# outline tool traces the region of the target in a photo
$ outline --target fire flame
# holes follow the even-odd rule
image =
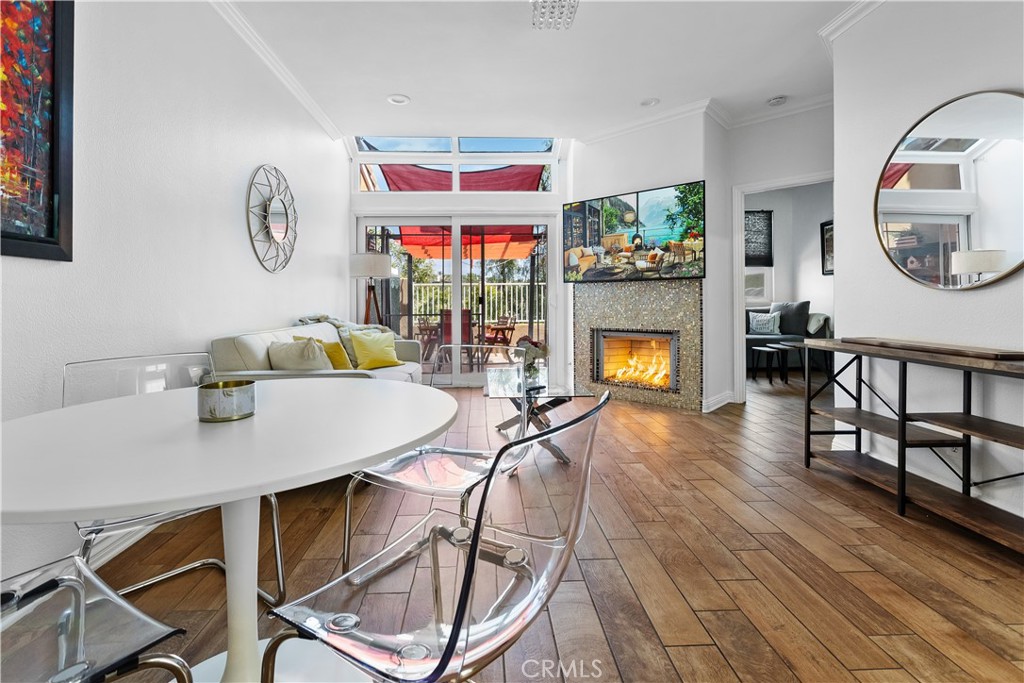
[[[615,372],[614,381],[644,384],[658,387],[667,386],[670,380],[668,364],[664,357],[663,353],[659,351],[649,363],[643,362],[637,355],[632,354],[625,365]]]

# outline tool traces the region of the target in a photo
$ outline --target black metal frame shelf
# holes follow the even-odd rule
[[[897,341],[877,340],[887,344],[857,343],[846,340],[805,340],[805,363],[804,467],[810,467],[812,458],[822,459],[860,478],[895,494],[898,514],[904,515],[908,501],[1024,553],[1024,519],[971,497],[972,487],[1022,476],[1021,472],[980,480],[972,479],[972,439],[976,438],[1017,448],[1024,448],[1024,426],[997,421],[972,414],[972,382],[974,373],[997,375],[1024,379],[1024,361],[999,359],[997,351],[932,345],[909,344],[902,349]],[[960,370],[963,374],[961,412],[909,412],[907,408],[908,367],[911,363]],[[927,447],[961,482],[960,496],[953,489],[907,472],[907,450]],[[887,359],[898,363],[898,394],[895,407],[879,394],[863,376],[864,357]],[[813,349],[831,354],[844,353],[853,356],[818,388],[812,386],[806,355]],[[894,466],[862,453],[862,430],[896,440],[898,461]],[[811,451],[812,435],[854,435],[854,451]],[[833,408],[813,405],[813,401],[829,386],[834,386],[853,400],[854,407]],[[854,427],[850,429],[811,429],[811,415],[819,415]],[[887,407],[893,417],[863,409],[865,388]],[[962,463],[959,470],[935,449],[940,447],[956,447],[962,450]],[[849,388],[839,378],[852,367],[856,381]],[[908,480],[914,493],[908,497]],[[947,434],[943,429],[955,431],[960,435]]]

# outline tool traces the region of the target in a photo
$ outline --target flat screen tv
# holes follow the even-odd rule
[[[705,182],[701,181],[563,204],[563,278],[565,282],[607,282],[633,280],[699,279],[705,277],[704,222],[704,194]]]

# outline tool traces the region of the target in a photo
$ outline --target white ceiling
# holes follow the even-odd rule
[[[848,7],[848,2],[656,2],[582,0],[570,31],[533,30],[529,0],[426,1],[376,2],[256,2],[235,4],[236,18],[257,34],[271,54],[277,58],[339,131],[347,135],[452,135],[551,136],[586,140],[667,116],[710,98],[728,123],[735,124],[830,102],[832,87],[832,64],[817,32]],[[384,101],[392,92],[411,96],[412,103],[399,108]],[[767,109],[765,100],[780,93],[790,99],[783,107]],[[639,103],[647,97],[661,98],[658,106],[643,109]]]

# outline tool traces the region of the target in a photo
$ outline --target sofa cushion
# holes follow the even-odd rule
[[[309,336],[329,342],[338,340],[338,332],[334,325],[327,323],[321,323],[313,325],[299,326],[249,333],[214,339],[211,343],[211,350],[215,367],[219,371],[272,370],[269,355],[269,346],[271,342],[293,342],[293,336]]]
[[[750,313],[769,313],[769,307],[755,307],[753,308],[748,308],[745,310],[746,330],[746,334],[751,334]]]
[[[392,334],[386,334],[373,330],[353,330],[349,335],[358,360],[358,369],[367,370],[396,366],[400,364],[395,353],[395,342]]]
[[[277,370],[329,370],[333,368],[322,346],[314,339],[308,337],[305,341],[271,342],[268,348],[271,368]]]
[[[339,342],[325,342],[323,339],[313,339],[322,346],[334,370],[350,370],[355,369],[343,345]],[[306,339],[310,339],[309,337],[293,336],[293,340],[298,341],[302,341]]]
[[[396,366],[375,369],[370,371],[376,378],[417,383],[422,383],[422,369],[419,363],[403,362]]]
[[[778,334],[780,331],[779,327],[780,323],[780,315],[778,312],[774,313],[760,313],[752,312],[748,314],[749,326],[752,334]]]
[[[781,334],[802,335],[806,335],[807,326],[809,314],[810,301],[773,303],[770,308],[770,313],[780,312],[780,323],[779,330]]]

